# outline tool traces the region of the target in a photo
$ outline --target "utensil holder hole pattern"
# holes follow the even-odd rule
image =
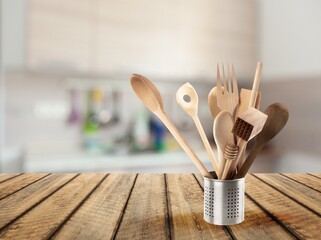
[[[228,201],[227,208],[227,218],[234,218],[239,217],[240,210],[239,206],[240,200],[239,202],[240,196],[239,188],[230,188],[226,190],[228,191],[227,194]]]
[[[231,225],[241,223],[244,219],[244,178],[232,180],[225,180],[209,179],[205,177],[204,180],[204,220],[211,224],[222,225]]]
[[[206,186],[205,187],[204,195],[205,195],[204,199],[205,203],[204,207],[205,211],[205,215],[209,217],[214,217],[214,189]]]

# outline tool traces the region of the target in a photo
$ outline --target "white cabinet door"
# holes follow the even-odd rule
[[[151,73],[159,75],[165,75],[170,72],[171,64],[174,60],[171,53],[173,47],[172,40],[171,26],[177,26],[175,11],[175,1],[165,0],[159,1],[141,0],[129,1],[131,0],[109,1],[102,1],[100,3],[100,7],[98,27],[98,61],[97,70],[101,72],[132,72]]]
[[[257,59],[257,3],[253,0],[238,1],[228,0],[205,0],[201,2],[194,0],[165,0],[161,1],[139,0],[121,0],[117,1],[95,0],[29,0],[28,29],[28,65],[33,68],[38,67],[64,68],[75,70],[108,73],[123,73],[138,72],[149,75],[164,77],[175,77],[183,79],[203,77],[213,79],[216,75],[216,62],[234,63],[238,79],[253,78]]]
[[[97,70],[103,72],[138,72],[160,76],[186,78],[203,76],[207,78],[216,76],[216,62],[234,63],[237,74],[239,79],[253,78],[257,59],[257,3],[252,0],[241,1],[223,0],[207,0],[200,2],[196,0],[168,0],[160,1],[138,0],[105,1],[101,0],[100,4],[99,19],[97,24],[98,28],[98,51]]]

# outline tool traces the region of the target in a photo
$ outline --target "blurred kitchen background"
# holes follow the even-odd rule
[[[234,63],[239,87],[251,88],[257,61],[263,61],[263,75],[260,88],[263,95],[261,109],[265,109],[270,103],[281,102],[288,106],[291,116],[286,127],[261,153],[251,170],[257,172],[321,172],[321,13],[321,2],[317,0],[303,1],[278,0],[263,1],[247,0],[243,1],[221,0],[165,0],[161,1],[141,0],[106,1],[102,0],[1,0],[0,62],[0,172],[197,172],[196,168],[157,119],[150,114],[132,92],[128,79],[133,72],[144,74],[154,81],[164,97],[166,111],[204,163],[210,167],[209,160],[192,121],[178,106],[175,99],[175,91],[186,81],[192,82],[200,97],[199,116],[215,152],[212,129],[213,122],[207,104],[207,95],[216,82],[216,62]]]

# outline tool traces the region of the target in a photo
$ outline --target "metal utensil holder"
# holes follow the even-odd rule
[[[204,177],[204,220],[210,224],[221,225],[229,225],[238,224],[244,221],[244,199],[245,183],[244,178],[237,179],[233,180],[223,180],[211,179]]]

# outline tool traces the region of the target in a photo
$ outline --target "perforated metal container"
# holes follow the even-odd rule
[[[209,223],[217,225],[231,225],[241,223],[244,219],[244,199],[245,183],[244,178],[232,180],[225,180],[209,179],[204,176],[204,220]]]

